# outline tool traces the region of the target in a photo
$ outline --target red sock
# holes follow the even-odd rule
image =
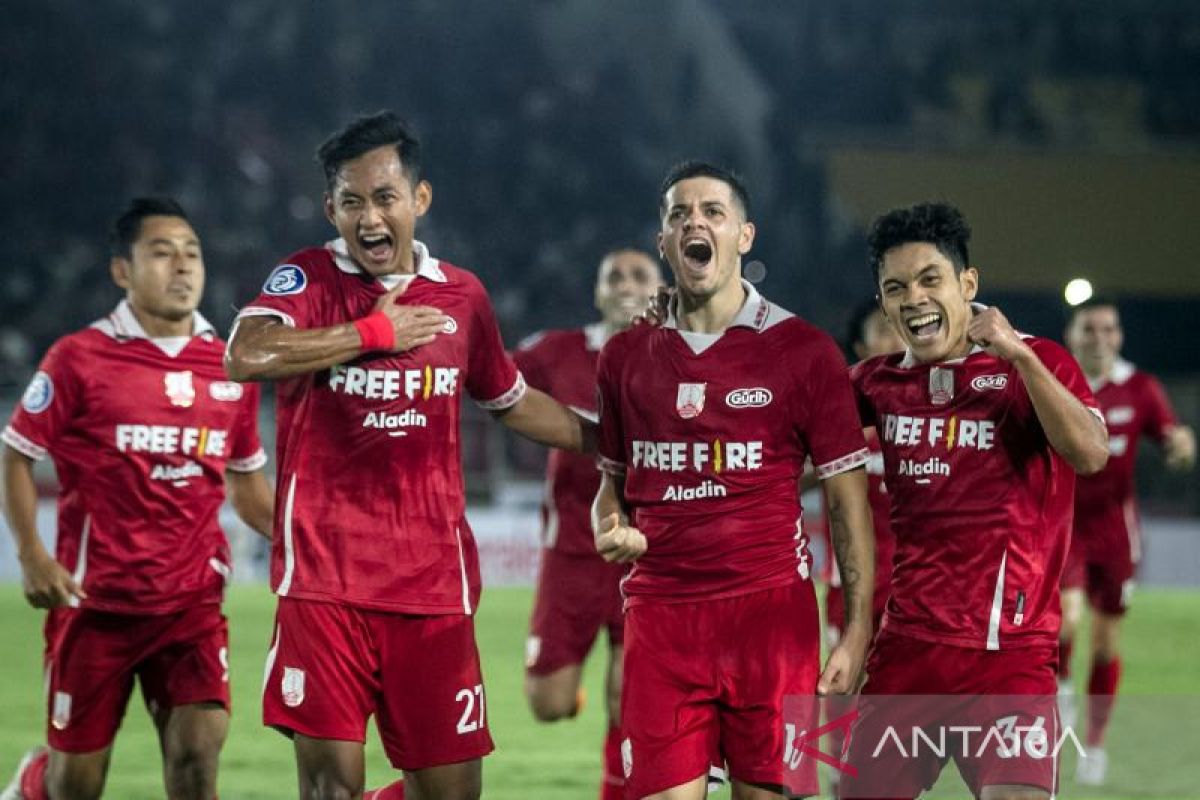
[[[27,765],[21,776],[20,783],[21,796],[27,800],[49,800],[45,785],[45,776],[48,765],[49,751],[45,750]]]
[[[1066,682],[1070,680],[1071,674],[1071,658],[1073,650],[1073,638],[1060,639],[1059,644],[1059,650],[1057,674],[1060,682]]]
[[[623,760],[621,754],[621,744],[622,736],[618,726],[609,726],[604,745],[604,767],[601,787],[599,796],[601,800],[622,800],[625,786]]]
[[[1088,721],[1087,744],[1090,748],[1103,746],[1106,731],[1114,704],[1121,673],[1121,662],[1118,657],[1106,663],[1094,659],[1088,685]]]
[[[367,790],[363,796],[363,800],[404,800],[404,781],[402,779],[394,783],[379,789]]]

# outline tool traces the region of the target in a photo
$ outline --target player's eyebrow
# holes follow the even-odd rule
[[[163,237],[157,237],[147,242],[147,246],[153,247],[156,246],[173,246],[177,241]],[[199,239],[189,238],[183,242],[184,247],[199,246]]]

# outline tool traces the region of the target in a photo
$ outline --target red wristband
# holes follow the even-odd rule
[[[357,320],[352,323],[361,338],[361,348],[363,352],[376,351],[390,351],[395,345],[394,329],[391,321],[383,311],[375,311],[370,314]]]

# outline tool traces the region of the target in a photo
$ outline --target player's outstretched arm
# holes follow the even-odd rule
[[[261,469],[250,472],[225,471],[225,480],[229,500],[240,519],[269,541],[272,536],[274,508],[274,490]]]
[[[1050,444],[1080,475],[1091,475],[1103,469],[1109,456],[1107,431],[1102,421],[1059,381],[1033,350],[1014,330],[997,308],[991,307],[976,315],[969,324],[968,336],[991,354],[1011,362],[1022,376],[1035,411]]]
[[[595,453],[597,424],[580,416],[545,393],[530,387],[516,404],[506,409],[494,412],[494,416],[513,431],[546,446],[583,453]]]
[[[37,534],[36,523],[37,492],[33,474],[33,461],[11,447],[5,447],[3,458],[4,511],[9,527],[13,534],[22,571],[25,598],[35,608],[53,608],[67,605],[72,597],[86,600],[86,595],[67,570],[48,553]]]
[[[863,467],[833,475],[822,482],[828,510],[830,536],[840,573],[845,601],[844,632],[838,644],[831,653],[818,683],[818,694],[848,694],[856,689],[872,636],[872,602],[874,590],[874,530],[867,492],[867,478]]]
[[[231,379],[241,381],[277,380],[318,371],[346,362],[365,352],[401,352],[431,343],[449,319],[439,310],[428,306],[397,305],[395,301],[408,286],[402,283],[379,298],[372,312],[360,320],[323,328],[297,329],[283,323],[273,316],[252,316],[240,320],[226,350],[225,367]]]
[[[647,539],[638,529],[629,525],[628,509],[624,499],[624,478],[605,471],[592,507],[592,522],[597,552],[608,562],[628,563],[642,555],[647,550]]]

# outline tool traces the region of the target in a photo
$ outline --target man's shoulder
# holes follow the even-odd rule
[[[883,371],[892,368],[897,368],[904,355],[903,353],[893,353],[868,358],[853,364],[849,369],[852,382],[858,385],[866,382]]]
[[[549,329],[538,331],[526,337],[519,342],[516,349],[520,352],[558,352],[576,349],[583,349],[586,345],[586,332],[582,329]]]
[[[1076,364],[1074,357],[1065,346],[1051,339],[1032,335],[1026,335],[1022,337],[1027,345],[1035,352],[1043,363],[1051,366],[1066,363]]]

